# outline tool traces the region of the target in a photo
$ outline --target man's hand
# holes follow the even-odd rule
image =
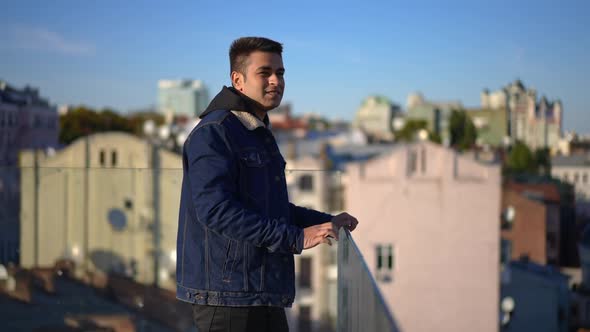
[[[332,222],[328,222],[321,224],[312,226],[304,228],[304,249],[309,249],[314,247],[322,243],[327,243],[325,244],[331,245],[331,238],[337,239],[337,235]]]
[[[334,225],[335,227],[335,231],[338,232],[341,227],[344,227],[350,231],[354,230],[358,224],[358,220],[354,217],[345,212],[343,212],[334,217],[331,221]]]

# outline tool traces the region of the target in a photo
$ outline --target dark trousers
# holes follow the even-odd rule
[[[252,331],[261,332],[288,332],[289,330],[284,308],[263,306],[243,307],[228,307],[200,305],[192,304],[193,318],[198,332],[248,332]]]

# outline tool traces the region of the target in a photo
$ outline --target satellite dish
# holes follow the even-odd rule
[[[514,207],[512,206],[508,206],[505,211],[505,216],[504,216],[506,221],[510,223],[511,223],[514,221],[515,213],[516,213]]]
[[[501,306],[502,311],[506,313],[510,313],[510,312],[514,311],[515,306],[515,302],[513,298],[508,296],[502,299]]]
[[[143,132],[148,136],[154,135],[153,134],[155,130],[155,124],[153,120],[148,120],[144,122],[143,127]]]
[[[165,140],[169,138],[171,133],[170,130],[170,128],[168,126],[164,125],[159,128],[159,137],[163,140]]]
[[[127,226],[127,219],[125,214],[121,209],[115,208],[108,211],[108,220],[111,225],[112,229],[116,231],[123,231]]]
[[[182,132],[180,132],[176,137],[176,143],[177,145],[182,147],[184,143],[185,142],[187,137],[186,133]]]

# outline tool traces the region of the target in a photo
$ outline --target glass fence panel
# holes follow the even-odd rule
[[[338,258],[338,319],[337,332],[354,331],[399,331],[392,316],[366,263],[348,230],[341,229],[339,235]]]

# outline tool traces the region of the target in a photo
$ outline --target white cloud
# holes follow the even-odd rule
[[[15,26],[8,30],[9,34],[9,40],[10,46],[20,49],[24,49],[37,51],[52,52],[68,55],[93,55],[96,51],[96,47],[91,43],[80,41],[70,40],[56,32],[43,28],[28,26]]]

